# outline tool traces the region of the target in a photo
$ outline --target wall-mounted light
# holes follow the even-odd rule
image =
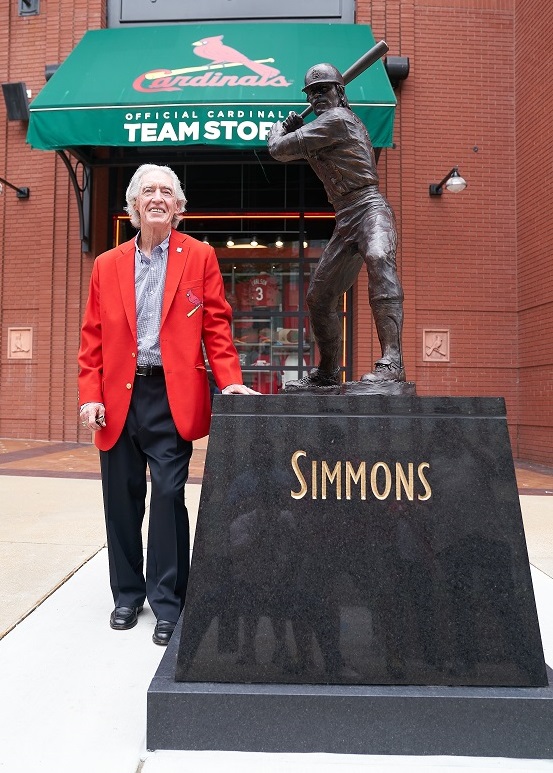
[[[408,57],[398,56],[387,56],[384,60],[384,66],[391,84],[394,89],[397,89],[401,82],[407,78],[409,74],[410,64]]]
[[[2,89],[7,112],[8,121],[28,121],[30,117],[29,104],[29,92],[26,87],[26,84],[22,82],[17,82],[13,83],[2,83]]]
[[[203,238],[202,242],[209,245],[210,243],[208,238],[206,234]]]
[[[258,247],[259,243],[257,240],[257,238],[254,234],[251,239],[250,242],[250,246],[256,248],[254,247]]]
[[[278,236],[275,242],[275,247],[279,249],[283,247],[284,244],[281,237],[279,236]]]
[[[27,187],[19,187],[14,185],[5,179],[0,177],[0,196],[3,192],[3,185],[5,185],[12,189],[16,191],[17,198],[22,199],[28,199],[30,194],[30,189]]]
[[[235,243],[232,237],[230,236],[229,236],[226,243],[227,248],[231,248],[234,247]]]
[[[458,167],[454,167],[438,184],[430,184],[429,189],[429,196],[442,196],[444,186],[449,192],[456,193],[462,191],[467,187],[467,183],[463,177],[459,174]]]
[[[59,62],[55,64],[45,65],[45,79],[47,83],[58,69],[60,66]]]

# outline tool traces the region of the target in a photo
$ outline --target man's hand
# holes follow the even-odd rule
[[[222,394],[243,394],[247,395],[256,394],[262,394],[242,384],[232,384],[227,386],[222,390]]]
[[[302,117],[298,114],[292,111],[287,118],[282,122],[282,126],[285,134],[295,131],[300,128],[304,125],[304,121]]]
[[[106,426],[105,417],[105,409],[103,404],[93,402],[82,405],[80,412],[80,420],[83,426],[94,432],[97,431]]]

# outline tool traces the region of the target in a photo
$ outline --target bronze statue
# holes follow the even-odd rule
[[[350,108],[345,92],[344,78],[336,67],[326,62],[312,67],[306,72],[304,92],[317,118],[306,125],[300,115],[292,112],[284,121],[273,124],[268,140],[269,151],[274,158],[283,162],[306,159],[322,182],[336,214],[336,223],[333,235],[323,252],[311,281],[306,298],[314,335],[320,354],[320,364],[302,379],[287,382],[285,391],[299,391],[339,385],[339,356],[342,338],[337,309],[343,294],[353,285],[364,261],[369,275],[369,300],[383,356],[375,363],[374,371],[363,375],[360,380],[368,385],[389,382],[405,382],[401,340],[403,317],[403,292],[396,268],[397,233],[393,211],[378,189],[378,178],[373,148],[366,128]]]

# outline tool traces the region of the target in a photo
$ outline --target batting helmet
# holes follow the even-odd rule
[[[308,70],[305,76],[305,85],[302,91],[306,91],[307,88],[320,83],[331,83],[342,86],[345,86],[344,80],[342,75],[336,67],[328,63],[322,63],[313,66]]]

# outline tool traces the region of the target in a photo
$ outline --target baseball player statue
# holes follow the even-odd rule
[[[334,232],[319,261],[311,281],[306,298],[314,336],[320,352],[320,363],[302,379],[287,382],[285,391],[317,390],[323,387],[334,387],[339,384],[339,361],[342,340],[341,325],[337,312],[339,301],[356,279],[364,262],[367,269],[369,280],[369,300],[381,348],[381,358],[376,362],[374,371],[361,376],[362,382],[385,386],[384,382],[406,382],[402,354],[403,292],[396,268],[397,233],[393,211],[378,189],[378,177],[372,144],[365,126],[352,111],[346,98],[344,78],[336,67],[326,62],[312,67],[306,72],[304,92],[316,116],[312,122],[304,124],[303,117],[293,112],[283,121],[274,124],[268,138],[269,153],[276,159],[283,162],[306,159],[323,184],[336,214],[336,222]]]

